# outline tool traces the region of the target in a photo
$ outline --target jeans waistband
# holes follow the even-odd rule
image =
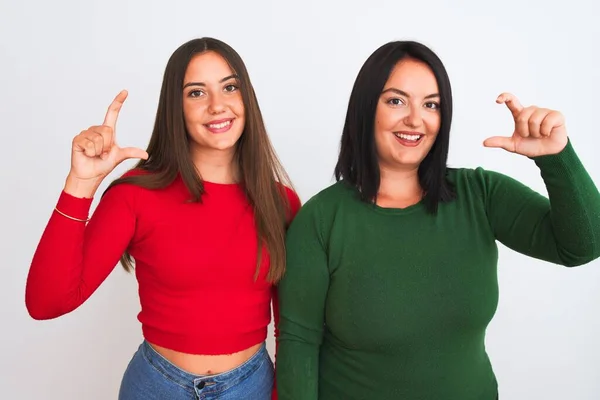
[[[195,375],[181,369],[169,361],[152,348],[148,341],[143,341],[142,346],[142,353],[145,359],[155,368],[167,378],[181,386],[196,389],[201,389],[205,387],[210,387],[211,391],[222,391],[230,387],[235,385],[250,375],[262,365],[266,358],[269,358],[264,341],[256,353],[241,365],[231,370],[221,373],[213,375]]]

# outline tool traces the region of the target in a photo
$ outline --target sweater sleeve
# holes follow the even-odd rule
[[[272,297],[272,301],[274,321],[274,331],[275,345],[274,364],[276,369],[277,360],[277,356],[279,343],[278,344],[279,330],[279,304],[277,287],[273,285]],[[274,378],[271,400],[278,400],[277,383],[276,377]]]
[[[323,334],[325,302],[329,285],[329,276],[325,243],[322,236],[316,201],[309,201],[299,212],[289,229],[286,241],[287,249],[287,257],[286,272],[278,287],[280,306],[279,342],[276,374],[279,400],[312,400],[318,398],[318,368],[319,352]]]
[[[478,177],[483,186],[486,210],[490,224],[497,239],[506,246],[525,255],[564,266],[576,266],[586,264],[600,256],[600,193],[577,156],[570,141],[559,154],[532,158],[540,170],[549,197],[545,197],[513,179],[495,172],[477,170]]]
[[[26,283],[25,298],[26,306],[31,317],[39,320],[56,318],[72,311],[86,301],[106,278],[117,264],[133,236],[135,225],[135,216],[133,207],[132,186],[125,184],[119,184],[108,190],[99,202],[88,224],[70,219],[54,210],[46,226],[33,257]],[[93,199],[87,198],[76,198],[63,191],[60,195],[56,207],[62,213],[80,219],[86,219]]]
[[[280,316],[277,286],[273,286],[273,293],[272,298],[274,321],[274,336],[276,341],[275,344],[275,364],[276,366],[279,341],[278,343],[279,331],[279,326]],[[301,201],[296,192],[287,187],[285,187],[287,197],[289,202],[290,209],[287,225],[291,224],[301,207]],[[278,400],[277,383],[276,378],[274,381],[271,399],[274,400]]]

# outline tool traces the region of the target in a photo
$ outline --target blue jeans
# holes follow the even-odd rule
[[[240,366],[232,370],[217,375],[193,375],[175,366],[154,350],[145,340],[135,353],[126,370],[122,380],[119,395],[119,400],[201,400],[209,400],[213,399],[226,400],[269,400],[273,389],[274,373],[274,368],[264,343],[256,354]]]

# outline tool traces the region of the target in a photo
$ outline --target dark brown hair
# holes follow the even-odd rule
[[[224,58],[238,78],[245,111],[245,126],[242,134],[236,145],[236,157],[240,171],[241,183],[254,210],[258,238],[256,279],[260,268],[263,245],[268,250],[270,257],[270,269],[266,278],[273,283],[281,280],[285,267],[285,233],[290,214],[290,205],[284,186],[293,187],[272,146],[265,127],[259,105],[244,62],[236,51],[225,43],[216,39],[207,37],[192,40],[180,46],[169,59],[165,70],[154,127],[147,149],[148,159],[140,161],[134,168],[148,173],[136,174],[116,179],[108,188],[120,183],[128,183],[151,189],[163,188],[171,184],[179,174],[191,194],[191,201],[202,202],[203,184],[190,155],[189,137],[185,125],[183,111],[183,88],[185,72],[192,58],[196,55],[209,51],[215,52]],[[133,258],[126,252],[121,258],[121,262],[126,271],[133,269]]]

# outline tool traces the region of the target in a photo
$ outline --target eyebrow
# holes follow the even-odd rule
[[[405,97],[410,98],[410,95],[403,91],[395,88],[388,88],[381,93],[383,94],[388,92],[392,92]],[[430,94],[426,96],[425,95],[425,99],[429,99],[438,97],[439,99],[440,95],[437,93],[433,93],[435,94]]]
[[[201,82],[188,82],[182,87],[185,88],[191,86],[202,86],[202,87],[206,86],[205,83]],[[231,79],[239,79],[239,77],[237,74],[233,74],[219,80],[219,83],[222,83]]]

